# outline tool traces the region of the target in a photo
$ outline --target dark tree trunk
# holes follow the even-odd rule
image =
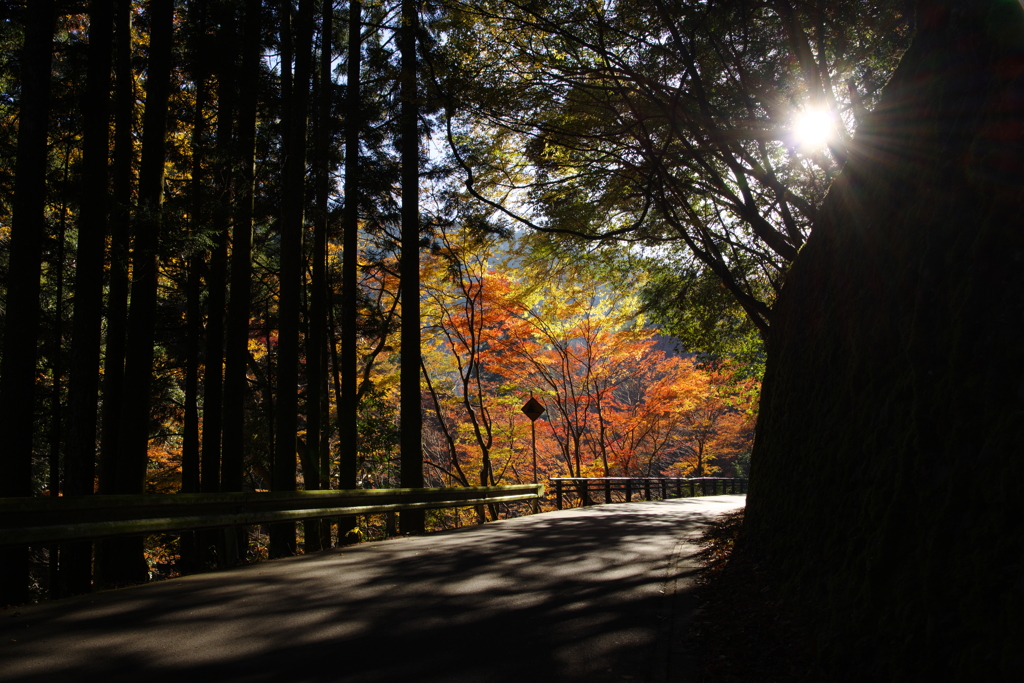
[[[111,78],[113,31],[112,1],[94,0],[90,5],[90,38],[86,93],[83,109],[84,115],[82,174],[82,195],[78,224],[78,244],[75,261],[74,299],[69,396],[70,419],[68,441],[65,452],[65,495],[91,495],[95,489],[97,429],[97,406],[99,379],[104,258],[104,242],[106,238],[108,202],[109,101]],[[74,594],[91,591],[92,554],[91,543],[67,544],[64,552],[68,590]]]
[[[119,462],[115,469],[111,492],[121,494],[138,494],[144,491],[148,451],[155,318],[157,297],[159,235],[163,194],[165,149],[169,97],[174,1],[170,0],[152,0],[149,6],[151,18],[150,59],[147,73],[142,152],[139,181],[139,212],[135,218],[135,235],[132,258],[133,280],[128,322],[124,390],[117,450]],[[111,540],[104,544],[101,573],[107,585],[141,582],[147,580],[148,568],[143,557],[142,537]]]
[[[842,679],[873,680],[1018,680],[1024,670],[1024,593],[1020,590],[1024,529],[1019,500],[1024,436],[1024,349],[1019,340],[1024,321],[1024,231],[1019,227],[1024,210],[1024,77],[1024,17],[1017,2],[919,2],[917,35],[875,109],[860,125],[842,174],[831,187],[814,230],[792,267],[774,309],[756,439],[744,542],[766,551],[780,578],[815,620],[824,657]]]
[[[224,433],[222,472],[222,490],[229,491],[242,491],[245,402],[249,393],[247,385],[248,344],[250,331],[251,279],[251,242],[253,217],[255,141],[261,51],[261,3],[257,0],[247,0],[243,31],[242,67],[239,78],[240,104],[238,122],[237,188],[235,198],[236,214],[233,224],[232,241],[230,296],[228,307],[227,342],[225,358]]]
[[[201,470],[200,490],[205,493],[220,492],[223,392],[223,364],[227,291],[228,238],[230,234],[232,193],[230,178],[234,156],[233,131],[236,90],[236,28],[234,3],[217,3],[215,15],[217,20],[217,129],[216,133],[217,159],[214,170],[216,180],[211,217],[215,233],[207,281],[207,321],[206,332]],[[221,566],[224,560],[226,534],[220,530],[207,530],[199,532],[201,561],[207,566]]]
[[[327,309],[328,323],[328,342],[331,361],[331,377],[335,399],[336,411],[336,423],[341,424],[342,395],[341,370],[338,351],[338,341],[336,335],[336,324],[333,305],[329,305]],[[337,520],[337,528],[338,532],[337,541],[339,545],[358,542],[358,534],[354,532],[357,522],[356,517],[343,517]],[[345,486],[341,465],[339,461],[339,489],[355,488],[354,483],[355,475],[353,471],[353,486]],[[334,302],[334,290],[328,282],[328,301]],[[342,441],[339,445],[339,450],[344,452],[345,445]]]
[[[50,96],[51,66],[54,26],[54,2],[46,0],[30,4],[27,21],[25,44],[22,54],[21,95],[11,238],[2,360],[0,364],[0,423],[5,444],[0,466],[0,497],[32,496],[32,445],[34,430],[34,391],[40,318],[40,280],[43,238],[45,233],[44,211],[46,198],[47,128]],[[22,603],[28,601],[28,548],[23,546],[0,549],[0,605]]]
[[[230,180],[232,163],[234,156],[233,129],[236,88],[236,51],[234,6],[221,4],[219,8],[217,50],[220,61],[218,68],[218,113],[217,138],[218,160],[216,166],[217,187],[212,218],[216,229],[207,285],[208,297],[204,386],[203,438],[201,492],[216,492],[220,490],[223,391],[223,357],[224,349],[227,277],[228,239],[230,230],[232,197]]]
[[[305,489],[312,490],[327,488],[329,468],[324,467],[324,458],[320,448],[323,428],[323,382],[326,316],[325,312],[326,276],[326,238],[329,216],[329,193],[331,104],[333,89],[331,61],[332,54],[333,0],[324,0],[322,10],[316,157],[316,212],[313,235],[311,292],[306,355],[307,384],[306,399],[306,432],[307,458],[311,471],[305,473]],[[306,552],[323,549],[320,519],[308,519],[304,526]]]
[[[222,457],[222,491],[242,492],[245,438],[244,431],[246,402],[249,395],[247,373],[249,350],[251,290],[251,252],[254,193],[255,136],[262,50],[262,3],[258,0],[246,0],[243,30],[242,65],[239,77],[239,108],[237,138],[237,160],[235,202],[236,212],[232,228],[231,274],[226,333],[224,393],[224,415]],[[237,530],[236,550],[232,553],[229,539],[229,561],[234,562],[246,557],[244,530]]]
[[[184,417],[182,447],[182,493],[198,493],[201,489],[201,457],[198,400],[199,385],[200,349],[204,328],[201,304],[202,273],[205,268],[205,252],[197,249],[189,255],[186,288],[186,320],[184,398]],[[194,44],[192,48],[190,69],[196,92],[192,134],[192,176],[190,181],[191,203],[190,228],[194,236],[200,235],[207,221],[208,204],[204,187],[207,163],[207,132],[206,109],[209,96],[209,79],[208,56],[213,49],[208,32],[209,14],[206,0],[199,0],[190,6],[190,21]],[[197,572],[201,568],[199,531],[185,531],[180,538],[180,560],[183,573]]]
[[[271,312],[268,306],[264,313],[265,326],[264,330],[264,337],[267,350],[267,364],[265,388],[262,393],[262,397],[266,412],[264,421],[267,429],[267,440],[271,463],[271,470],[273,469],[273,461],[276,448],[275,418],[276,414],[274,403],[274,389],[276,385],[276,377],[274,357],[277,352],[273,350],[272,337]],[[271,471],[271,478],[266,482],[269,486],[273,487],[273,475]]]
[[[113,481],[112,467],[119,462],[116,451],[122,400],[129,286],[129,236],[132,194],[134,153],[133,140],[135,92],[131,61],[131,0],[115,0],[115,34],[114,39],[116,83],[114,106],[115,122],[113,178],[113,204],[110,217],[111,237],[105,354],[104,361],[100,472],[99,479],[101,483]]]
[[[283,142],[284,166],[283,170],[280,230],[281,234],[278,365],[276,420],[277,442],[275,446],[272,489],[276,491],[291,491],[296,489],[296,442],[298,423],[298,365],[303,213],[306,130],[311,59],[312,17],[310,0],[301,0],[296,18],[295,78],[290,78],[291,44],[290,0],[285,0],[281,7],[282,74],[282,107],[286,132]],[[295,553],[294,523],[279,523],[271,526],[271,557]]]
[[[402,307],[401,340],[400,420],[401,484],[404,488],[423,487],[422,420],[420,382],[420,347],[419,234],[419,155],[416,35],[418,31],[418,10],[416,0],[402,0],[402,27],[399,32],[401,59],[401,94],[400,135],[402,172],[401,247],[401,280],[400,287]],[[424,531],[424,515],[421,510],[402,512],[401,523],[403,533]]]
[[[359,148],[361,121],[361,14],[362,6],[360,0],[350,0],[349,5],[347,81],[345,115],[345,161],[342,289],[341,342],[341,395],[338,407],[339,441],[339,489],[352,489],[356,487],[358,448],[358,364],[357,357],[358,263],[359,170]],[[348,533],[356,526],[354,517],[339,520],[339,542],[355,542],[354,534]]]
[[[189,257],[186,287],[186,323],[184,385],[184,407],[182,445],[182,480],[181,493],[198,493],[200,489],[200,441],[198,399],[199,348],[203,330],[201,306],[201,284],[200,268],[202,261],[202,254],[193,254]],[[180,555],[183,573],[192,573],[199,570],[199,550],[195,531],[184,531],[180,537],[181,548]],[[192,184],[197,184],[195,172]]]
[[[297,409],[294,404],[297,387],[297,359],[292,363],[287,355],[297,356],[297,338],[294,342],[295,350],[289,348],[290,343],[284,340],[286,328],[293,323],[284,319],[294,315],[295,332],[290,334],[297,337],[298,289],[297,279],[299,270],[295,264],[286,265],[286,261],[296,261],[299,257],[299,248],[292,243],[301,239],[299,235],[291,235],[291,228],[289,196],[294,194],[290,169],[293,150],[292,60],[293,56],[292,23],[291,19],[292,3],[288,0],[282,0],[278,13],[281,60],[281,109],[282,189],[279,220],[280,249],[278,311],[277,378],[274,384],[277,394],[272,413],[274,426],[272,440],[271,487],[272,491],[292,491],[296,489],[295,474],[296,452],[294,438],[288,435],[296,433]],[[295,523],[283,522],[269,525],[270,557],[288,556],[296,552]]]
[[[201,305],[201,279],[205,255],[203,251],[196,250],[189,255],[186,288],[186,323],[184,385],[184,415],[182,445],[182,493],[200,493],[200,440],[198,398],[200,355],[200,345],[203,334],[203,323]],[[207,31],[208,15],[206,2],[202,0],[191,5],[191,28],[195,42],[191,58],[191,76],[195,86],[195,105],[192,130],[192,171],[190,183],[191,203],[190,227],[193,235],[198,236],[203,229],[207,207],[204,185],[207,151],[207,130],[205,109],[209,98],[207,55],[211,48]],[[197,531],[186,531],[181,536],[180,560],[183,573],[198,572],[201,565]]]

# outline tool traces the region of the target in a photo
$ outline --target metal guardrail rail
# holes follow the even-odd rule
[[[482,487],[381,489],[255,493],[108,495],[48,498],[42,497],[0,498],[0,545],[38,544],[119,536],[129,536],[194,529],[257,524],[315,518],[386,513],[405,510],[449,508],[518,501],[539,500],[544,494],[544,484]]]
[[[748,480],[744,478],[701,477],[693,478],[647,477],[557,477],[550,480],[555,486],[556,507],[563,510],[563,497],[571,493],[577,493],[584,506],[594,505],[593,494],[603,492],[604,503],[614,502],[612,492],[621,492],[625,502],[630,502],[634,495],[643,496],[644,500],[651,501],[653,496],[667,499],[673,494],[677,497],[682,497],[685,490],[691,497],[699,495],[718,495],[720,487],[723,494],[729,492],[730,487],[733,493],[746,493]]]

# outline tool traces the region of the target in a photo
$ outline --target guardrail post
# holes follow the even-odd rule
[[[557,509],[562,510],[563,509],[562,488],[562,482],[559,478],[555,480]]]
[[[695,486],[695,482],[691,479],[689,482],[690,493],[690,497],[695,497],[696,495]]]
[[[605,480],[605,503],[612,503],[612,485],[610,480],[607,477]]]
[[[682,490],[681,492],[682,483],[680,479],[678,478],[677,477],[675,481],[676,485],[676,494],[677,498],[681,498],[682,496]]]
[[[631,480],[627,479],[625,483],[625,499],[626,503],[631,502],[632,491]]]
[[[651,499],[650,482],[650,478],[644,478],[644,492],[646,501],[650,501]]]
[[[590,506],[591,504],[589,488],[589,481],[584,478],[578,483],[582,485],[581,493],[582,495],[581,506]]]
[[[661,479],[662,499],[667,501],[668,497],[667,488],[667,483],[665,479]]]

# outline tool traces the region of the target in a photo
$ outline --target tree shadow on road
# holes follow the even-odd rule
[[[709,518],[684,500],[570,510],[410,538],[367,544],[43,605],[2,620],[0,655],[12,668],[0,680],[97,680],[344,681],[372,683],[406,680],[451,682],[548,680],[601,682],[665,680],[669,676],[665,638],[671,636],[673,586],[689,569],[680,566],[680,548]],[[736,505],[736,497],[723,497],[722,509]]]

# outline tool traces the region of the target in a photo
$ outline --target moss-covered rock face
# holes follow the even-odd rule
[[[1024,11],[1012,0],[920,2],[917,36],[869,123],[861,127],[847,165],[827,196],[821,220],[794,265],[774,310],[748,506],[746,538],[771,554],[792,588],[819,617],[822,650],[842,678],[905,680],[974,680],[989,672],[998,680],[1024,680],[1024,386]]]

